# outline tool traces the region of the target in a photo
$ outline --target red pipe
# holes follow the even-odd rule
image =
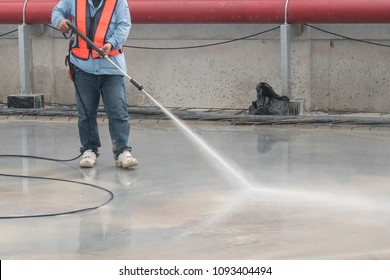
[[[13,0],[15,1],[9,0],[4,0],[6,1],[0,3],[0,23],[11,24],[18,24],[23,22],[23,1],[19,0]]]
[[[288,12],[288,22],[291,23],[390,23],[390,0],[325,0],[318,1],[314,0],[311,1],[307,0],[290,0]]]
[[[208,0],[188,1],[171,1],[167,0],[163,1],[129,1],[130,8],[132,12],[133,21],[139,23],[280,23],[284,21],[284,8],[285,0],[281,0],[235,1],[212,1]]]
[[[251,23],[284,23],[285,7],[286,0],[175,0],[128,0],[132,16],[133,23]],[[390,23],[390,0],[289,0],[288,11],[288,23]],[[28,0],[25,11],[26,23],[31,24],[37,24],[50,23],[50,16],[53,8],[59,0]],[[23,12],[24,0],[1,0],[0,5],[0,24],[19,24],[23,22]]]

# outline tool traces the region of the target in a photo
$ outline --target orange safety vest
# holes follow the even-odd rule
[[[117,0],[106,0],[101,15],[99,22],[96,29],[94,32],[93,41],[97,47],[102,48],[105,42],[105,37],[107,33],[110,22],[116,6]],[[86,21],[88,4],[88,0],[77,0],[76,7],[76,25],[80,32],[87,35],[87,25]],[[72,48],[72,54],[77,57],[81,59],[88,59],[91,53],[93,58],[100,58],[99,54],[94,50],[90,49],[87,44],[82,38],[78,37],[78,41],[76,46]],[[122,52],[122,49],[118,50],[112,50],[107,54],[110,56],[115,56]]]

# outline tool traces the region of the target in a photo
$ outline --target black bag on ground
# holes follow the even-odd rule
[[[252,102],[249,108],[249,114],[256,115],[288,115],[289,111],[289,107],[290,99],[286,96],[280,96],[276,94],[272,87],[268,84],[264,82],[260,82],[256,87],[257,95],[257,100]]]

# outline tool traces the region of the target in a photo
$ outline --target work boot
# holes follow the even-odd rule
[[[80,167],[85,168],[91,168],[95,166],[97,157],[95,153],[91,150],[87,150],[83,153],[82,158],[80,162]]]
[[[119,167],[125,168],[134,166],[138,165],[138,161],[134,158],[128,150],[125,150],[119,155],[116,161],[116,166]]]

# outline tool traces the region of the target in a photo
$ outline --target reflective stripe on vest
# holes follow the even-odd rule
[[[106,0],[104,4],[103,10],[98,24],[96,30],[94,30],[94,36],[93,41],[97,47],[102,48],[105,42],[105,37],[107,33],[110,22],[113,15],[117,0]],[[76,15],[76,25],[80,32],[87,35],[87,25],[86,21],[88,4],[88,0],[77,0]],[[93,58],[100,58],[99,54],[95,51],[90,49],[85,41],[78,36],[78,41],[76,47],[72,48],[72,54],[81,59],[88,59],[91,53]],[[119,54],[123,50],[112,50],[107,54],[110,56],[115,56]]]

